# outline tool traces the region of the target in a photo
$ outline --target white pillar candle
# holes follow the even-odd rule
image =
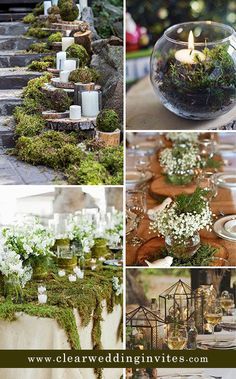
[[[58,4],[58,0],[52,0],[52,4],[53,6],[57,6]]]
[[[67,71],[69,70],[65,71],[60,71],[60,81],[63,83],[68,83],[69,77],[71,71]]]
[[[57,65],[56,63],[57,70],[63,70],[64,68],[64,63],[66,60],[66,52],[58,52],[56,56]]]
[[[80,10],[81,8],[81,14],[83,11],[83,9],[88,7],[88,0],[79,0]]]
[[[45,294],[38,294],[38,300],[40,304],[46,304],[47,302],[47,295]]]
[[[76,282],[76,275],[69,275],[68,278],[70,282]]]
[[[66,71],[72,71],[76,70],[76,60],[65,60],[64,63],[63,70]]]
[[[77,20],[80,20],[81,18],[81,12],[82,14],[81,9],[79,4],[76,4],[78,8],[79,12],[79,14]]]
[[[99,93],[96,91],[84,91],[86,92],[82,92],[82,115],[85,117],[97,117],[97,116],[99,112]]]
[[[194,49],[194,38],[193,33],[194,32],[190,31],[188,41],[188,49],[184,49],[178,50],[175,54],[175,59],[184,64],[190,64],[192,65],[197,63],[196,56],[199,61],[204,61],[206,58],[206,56],[200,51]]]
[[[80,120],[81,118],[81,107],[77,105],[74,105],[70,106],[70,119],[73,120]]]
[[[62,51],[66,51],[68,47],[72,45],[72,43],[73,45],[75,41],[74,37],[63,37],[62,40]]]
[[[44,1],[44,15],[47,16],[48,14],[48,9],[51,8],[52,4],[52,2],[50,1]]]

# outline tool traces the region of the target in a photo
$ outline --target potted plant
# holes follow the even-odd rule
[[[111,109],[105,109],[98,114],[96,121],[96,126],[98,139],[102,140],[104,142],[105,146],[118,146],[120,143],[120,123],[118,114],[113,110]]]

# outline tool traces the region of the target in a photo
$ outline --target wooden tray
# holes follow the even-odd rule
[[[136,255],[136,264],[140,266],[147,266],[147,265],[144,260],[147,260],[151,262],[163,258],[161,255],[161,250],[164,246],[165,248],[165,243],[164,238],[156,237],[154,237],[145,242],[145,243],[138,248]],[[201,238],[201,242],[205,244],[208,244],[218,249],[218,251],[215,255],[215,257],[219,257],[221,258],[228,259],[229,255],[227,249],[223,246],[216,242],[212,240]]]
[[[178,195],[182,193],[191,194],[196,190],[196,184],[190,184],[181,186],[172,184],[167,182],[166,177],[163,175],[159,175],[161,176],[156,177],[150,185],[149,190],[151,196],[156,199],[160,197],[173,197]]]

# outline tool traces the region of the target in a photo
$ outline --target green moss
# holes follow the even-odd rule
[[[120,147],[110,147],[103,149],[99,151],[99,161],[107,170],[111,175],[118,175],[118,173],[122,174],[123,176],[123,165],[124,161],[123,154],[123,146],[118,146]]]
[[[36,19],[35,15],[32,13],[30,13],[23,18],[23,22],[27,24],[32,24]]]
[[[75,58],[79,59],[81,68],[82,67],[85,66],[89,63],[90,58],[88,52],[87,54],[87,50],[81,45],[75,44],[75,43],[73,44],[67,48],[66,53],[67,51],[67,59],[70,59]]]
[[[47,38],[50,34],[50,31],[44,30],[40,27],[30,27],[27,32],[26,34],[31,37],[33,37],[41,39]]]
[[[24,290],[24,304],[15,304],[5,301],[0,304],[0,320],[13,321],[16,319],[16,312],[23,312],[31,316],[54,319],[66,332],[71,348],[77,350],[81,348],[76,322],[72,309],[77,309],[81,318],[82,327],[88,326],[91,320],[93,324],[92,333],[93,349],[102,348],[101,340],[102,303],[105,299],[109,314],[113,311],[115,304],[122,304],[122,296],[117,297],[112,288],[112,277],[115,276],[122,278],[122,270],[116,268],[112,269],[101,268],[99,272],[86,271],[84,280],[79,280],[74,283],[70,283],[67,278],[60,278],[53,273],[45,279],[44,283],[47,287],[48,301],[47,305],[39,305],[37,299],[38,283],[33,281],[27,284]],[[3,291],[0,287],[0,296],[3,295]]]
[[[92,69],[85,67],[87,68],[80,68],[75,70],[71,72],[69,77],[69,81],[76,83],[80,83],[78,82],[85,84],[93,82],[96,83],[99,77],[99,75],[96,70]]]
[[[58,6],[54,5],[50,8],[49,7],[48,13],[49,15],[54,14],[60,14],[60,8]]]
[[[59,32],[51,34],[48,38],[48,42],[50,46],[51,45],[55,42],[61,42],[62,40],[62,36],[63,36],[61,32]]]
[[[45,122],[40,116],[36,115],[32,115],[22,114],[18,113],[18,123],[16,124],[15,133],[18,137],[21,136],[25,136],[32,137],[40,133],[45,127]]]
[[[47,47],[47,43],[45,42],[39,42],[31,44],[28,50],[29,52],[40,53],[38,54],[42,53],[46,53],[50,51]]]
[[[67,93],[61,89],[57,89],[57,90],[49,92],[48,95],[50,103],[50,109],[54,110],[58,112],[63,112],[67,111],[72,103],[72,101]]]
[[[48,73],[40,77],[30,80],[25,88],[24,87],[23,94],[23,106],[25,107],[26,113],[30,113],[41,112],[47,109],[50,109],[50,103],[48,97],[47,99],[47,94],[42,91],[42,87],[47,83],[48,83],[51,77],[52,76]]]
[[[118,129],[120,129],[120,123],[118,114],[113,110],[111,109],[105,109],[100,112],[97,117],[96,124],[97,129],[102,132],[113,132]]]
[[[74,21],[78,18],[79,14],[79,10],[77,6],[73,3],[74,2],[69,0],[65,3],[62,3],[61,7],[60,5],[60,14],[63,21],[70,21],[70,22]]]
[[[43,72],[47,70],[47,68],[52,67],[52,63],[50,62],[34,61],[33,61],[29,64],[28,68],[29,70],[34,71]]]
[[[93,185],[107,184],[108,180],[109,182],[109,177],[105,168],[98,162],[94,160],[93,155],[90,154],[82,161],[80,166],[74,165],[70,165],[67,170],[66,173],[68,180],[70,184]]]

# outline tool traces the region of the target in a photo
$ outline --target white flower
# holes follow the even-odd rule
[[[199,156],[198,151],[194,146],[189,146],[186,148],[167,148],[163,150],[160,154],[160,164],[163,168],[165,173],[169,175],[180,174],[184,175],[195,168],[200,167],[200,160]]]
[[[123,292],[123,284],[121,283],[119,283],[119,278],[117,277],[113,277],[112,280],[112,285],[114,292],[115,290],[116,296],[117,296],[121,295]]]
[[[166,138],[174,142],[187,142],[196,143],[198,140],[198,133],[194,132],[188,133],[190,132],[171,132],[166,134]]]
[[[6,278],[17,277],[20,281],[23,288],[27,282],[31,279],[32,273],[32,268],[29,266],[24,267],[22,261],[20,257],[16,252],[6,249],[1,251],[0,258],[0,271]]]

